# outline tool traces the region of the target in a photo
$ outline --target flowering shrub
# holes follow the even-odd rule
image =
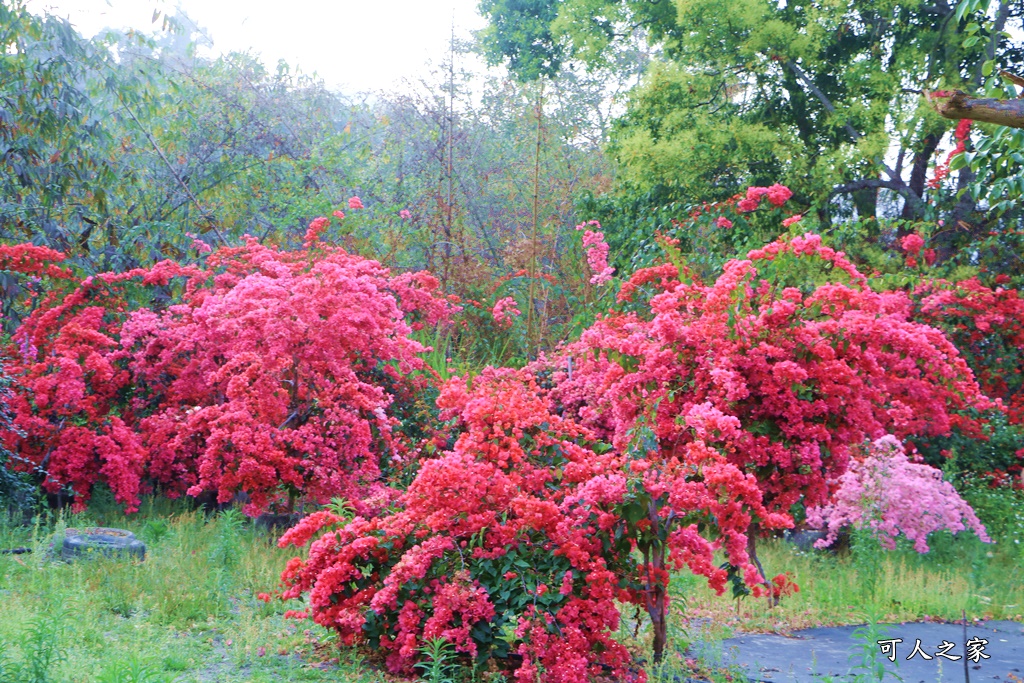
[[[310,263],[306,254],[278,252],[250,241],[244,248],[218,252],[209,263],[227,272],[186,294],[182,302],[159,315],[147,310],[134,313],[121,330],[122,348],[137,387],[145,388],[146,399],[131,406],[145,416],[138,423],[145,442],[155,444],[149,458],[149,474],[172,493],[214,491],[222,503],[241,490],[250,495],[250,513],[265,508],[282,486],[291,494],[322,502],[339,495],[359,502],[367,486],[379,478],[381,457],[392,452],[391,431],[394,421],[385,414],[391,400],[375,380],[374,373],[382,372],[396,378],[420,366],[420,345],[408,337],[410,330],[399,296],[406,304],[429,303],[437,280],[404,276],[393,278],[378,264],[338,250],[326,250]],[[445,310],[425,310],[431,323]]]
[[[133,418],[124,398],[131,393],[132,376],[117,359],[119,328],[127,316],[125,309],[126,294],[132,285],[166,286],[173,277],[195,275],[200,271],[163,261],[150,269],[139,269],[116,274],[108,273],[87,278],[69,292],[54,288],[15,332],[10,371],[16,382],[11,404],[20,436],[11,443],[19,456],[17,468],[44,473],[43,488],[54,493],[67,486],[74,492],[76,509],[83,509],[94,483],[102,479],[108,483],[116,499],[130,511],[136,510],[146,457],[143,443],[131,426]]]
[[[827,537],[816,542],[816,547],[826,547],[834,542],[839,531],[847,525],[870,528],[885,548],[894,549],[897,537],[901,534],[914,543],[914,549],[921,553],[928,552],[927,537],[931,532],[942,529],[956,533],[970,528],[983,542],[990,542],[988,535],[972,509],[958,494],[949,482],[943,481],[941,471],[927,465],[914,463],[909,460],[900,441],[888,434],[874,441],[863,459],[854,459],[849,470],[839,477],[837,491],[826,506],[807,508],[808,525],[827,529]]]
[[[1024,424],[1024,302],[1024,298],[1019,291],[998,286],[990,288],[973,278],[956,283],[939,280],[926,282],[915,291],[915,316],[920,320],[943,330],[951,339],[974,370],[980,384],[987,395],[1004,400],[1011,424]]]
[[[16,245],[0,245],[0,271],[6,271],[24,274],[39,275],[45,275],[55,278],[65,279],[71,276],[71,272],[54,264],[64,260],[65,254],[49,248],[30,244],[18,244]]]
[[[360,501],[378,485],[381,460],[404,450],[394,439],[395,419],[387,414],[392,398],[382,384],[400,384],[411,370],[420,367],[422,346],[408,337],[412,327],[438,323],[451,312],[447,302],[436,296],[437,280],[422,272],[393,276],[380,265],[317,241],[328,219],[316,219],[306,235],[308,250],[281,252],[250,239],[241,247],[220,249],[206,257],[207,270],[164,262],[151,269],[90,277],[66,297],[54,297],[27,319],[14,337],[24,352],[13,369],[19,383],[15,398],[16,424],[26,436],[17,443],[19,454],[48,473],[43,485],[52,491],[70,485],[81,509],[94,482],[103,479],[130,511],[135,507],[144,476],[172,495],[214,492],[222,503],[241,491],[249,494],[249,513],[256,513],[284,494],[324,502],[337,495]],[[144,308],[128,313],[127,287],[133,283],[167,286],[173,278],[186,278],[179,302],[159,312]]]
[[[998,286],[988,287],[974,278],[954,283],[935,279],[920,285],[914,293],[915,319],[943,330],[957,347],[972,368],[982,388],[987,395],[1002,401],[1006,416],[987,414],[983,430],[966,429],[952,439],[915,442],[935,463],[957,451],[957,468],[976,472],[993,485],[1008,484],[1024,487],[1024,393],[1024,298],[1019,291]]]
[[[661,291],[650,298],[649,309],[607,316],[588,330],[564,352],[573,362],[570,374],[567,357],[555,361],[553,396],[570,415],[621,450],[626,449],[642,420],[651,426],[653,448],[668,454],[680,453],[696,442],[712,443],[741,471],[756,477],[768,510],[785,515],[795,511],[797,505],[816,506],[828,502],[829,482],[844,473],[853,447],[889,432],[904,436],[947,434],[953,426],[974,424],[961,411],[990,406],[955,347],[939,330],[910,320],[911,300],[902,293],[876,293],[867,288],[865,279],[842,254],[823,246],[818,235],[806,235],[749,252],[749,259],[730,262],[712,286],[693,280],[686,270],[670,264],[635,274],[619,294],[628,300],[655,282]],[[831,281],[823,281],[817,263],[829,267]]]
[[[15,509],[30,509],[34,501],[34,489],[25,476],[13,470],[9,464],[19,456],[7,449],[6,442],[17,436],[13,421],[13,413],[9,407],[11,379],[7,376],[1,357],[0,359],[0,511],[6,514]]]
[[[770,203],[776,207],[782,207],[792,196],[792,191],[787,187],[779,184],[775,184],[770,187],[759,187],[753,186],[748,188],[746,192],[746,196],[739,201],[737,205],[737,210],[741,212],[750,212],[756,210],[759,206],[762,197],[767,197]]]
[[[718,275],[726,262],[774,240],[802,219],[805,226],[808,220],[804,214],[794,216],[793,193],[785,186],[777,184],[768,187],[750,187],[744,192],[720,202],[705,202],[691,206],[687,214],[659,217],[658,223],[669,227],[659,227],[654,239],[631,238],[628,242],[638,245],[626,251],[631,255],[630,262],[634,267],[656,265],[662,258],[664,238],[676,240],[680,252],[685,253],[688,266],[701,278],[709,281]]]
[[[745,530],[754,516],[769,526],[783,526],[787,520],[764,510],[754,477],[741,473],[710,445],[698,439],[672,454],[637,446],[621,455],[596,442],[589,430],[558,416],[546,392],[527,371],[487,369],[470,383],[456,378],[445,386],[437,402],[461,432],[452,450],[424,463],[394,514],[369,519],[357,518],[337,529],[341,520],[327,512],[313,514],[283,536],[279,544],[301,546],[326,529],[311,545],[307,559],[292,559],[283,575],[286,599],[309,593],[309,613],[316,622],[337,631],[342,642],[368,644],[384,651],[391,671],[410,673],[420,646],[429,638],[444,637],[465,655],[505,657],[511,650],[523,658],[515,670],[516,681],[585,682],[600,674],[620,680],[644,679],[627,668],[631,657],[612,637],[620,620],[616,600],[646,606],[663,641],[669,570],[688,566],[722,592],[728,573],[713,562],[717,547],[749,578],[757,574],[747,558]],[[707,525],[712,538],[701,537],[697,525]],[[707,420],[722,419],[713,411],[707,411]]]

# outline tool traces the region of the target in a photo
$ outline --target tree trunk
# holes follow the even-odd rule
[[[772,594],[772,586],[770,581],[768,581],[766,574],[756,552],[756,538],[760,530],[759,526],[756,522],[752,522],[747,531],[747,551],[751,561],[758,570],[767,591],[768,606],[771,608],[778,605],[779,601]]]
[[[651,549],[648,559],[648,567],[646,607],[652,623],[653,636],[652,651],[655,665],[663,661],[665,647],[667,643],[667,603],[666,586],[660,579],[661,572],[664,568],[666,548],[664,544],[659,542]],[[650,569],[654,569],[658,576],[652,580]]]
[[[924,192],[929,164],[940,142],[940,136],[934,133],[928,133],[921,141],[921,149],[915,154],[909,184],[911,191],[920,197],[924,197]],[[909,202],[905,202],[901,217],[908,220],[912,219],[916,216],[915,207]]]

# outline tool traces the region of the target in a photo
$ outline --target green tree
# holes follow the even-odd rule
[[[571,58],[600,64],[609,50],[639,27],[663,55],[649,69],[643,84],[631,93],[626,112],[613,128],[609,152],[618,161],[621,184],[630,224],[639,220],[653,208],[725,199],[749,185],[786,184],[795,191],[797,204],[812,208],[824,225],[853,216],[880,216],[969,222],[973,239],[982,229],[972,195],[956,193],[972,180],[969,172],[958,174],[955,182],[930,188],[931,170],[954,124],[938,116],[921,95],[928,91],[981,82],[984,62],[993,60],[1012,70],[1023,57],[1002,30],[1020,24],[1024,8],[1009,0],[998,5],[1001,26],[970,43],[961,40],[968,20],[957,20],[955,4],[939,1],[854,0],[846,3],[774,2],[767,0],[681,0],[653,3],[643,0],[549,0],[544,16],[556,15],[550,25],[552,40]],[[943,257],[953,255],[966,241],[949,229],[937,237]],[[615,233],[630,252],[638,245],[624,236],[624,224]]]

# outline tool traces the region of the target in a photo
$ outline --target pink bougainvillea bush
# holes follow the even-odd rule
[[[956,533],[970,528],[984,542],[990,541],[985,529],[969,505],[959,495],[950,483],[943,480],[941,471],[928,465],[911,462],[901,442],[892,435],[887,435],[871,443],[864,458],[854,458],[849,469],[838,479],[838,488],[828,503],[822,506],[807,508],[807,520],[810,527],[827,529],[827,537],[816,542],[817,547],[827,547],[834,542],[840,530],[848,526],[869,528],[886,548],[894,549],[899,535],[906,537],[921,554],[929,551],[927,540],[930,533],[943,529]]]
[[[139,431],[151,448],[148,473],[167,490],[195,495],[212,490],[223,503],[242,490],[250,496],[251,511],[263,509],[280,489],[321,503],[339,495],[357,502],[366,497],[366,487],[379,480],[381,459],[396,453],[391,431],[396,421],[386,413],[392,398],[380,384],[378,373],[396,381],[422,365],[417,355],[424,348],[409,337],[408,316],[420,312],[430,324],[447,314],[443,300],[433,298],[438,282],[428,276],[393,276],[378,263],[338,250],[324,249],[315,254],[280,252],[252,241],[242,248],[222,250],[208,260],[208,267],[223,271],[207,284],[185,294],[181,303],[159,314],[146,310],[134,313],[121,329],[121,351],[142,398],[131,405],[140,414]]]
[[[394,514],[344,523],[329,512],[316,513],[285,534],[279,544],[301,546],[313,539],[306,559],[293,559],[284,573],[286,599],[309,594],[309,617],[338,633],[342,642],[375,646],[385,652],[390,670],[409,674],[426,639],[444,637],[460,652],[477,657],[517,655],[515,680],[584,683],[601,674],[619,680],[643,679],[643,673],[631,670],[629,653],[612,638],[620,621],[617,601],[642,605],[655,619],[655,650],[663,646],[669,571],[688,567],[722,592],[728,573],[713,562],[717,548],[749,579],[757,574],[747,558],[745,532],[753,517],[770,527],[787,526],[789,519],[765,511],[754,476],[744,474],[708,443],[698,439],[671,453],[637,447],[621,454],[596,441],[591,431],[557,415],[548,394],[528,371],[487,369],[470,382],[456,378],[446,385],[437,401],[461,432],[452,450],[425,462]],[[709,408],[699,420],[713,426],[724,417]]]
[[[57,291],[39,306],[15,334],[16,424],[26,435],[15,444],[25,459],[48,473],[44,485],[51,490],[71,487],[77,508],[84,507],[93,483],[105,480],[119,501],[133,509],[142,486],[152,482],[170,495],[212,493],[223,503],[242,491],[249,496],[249,513],[257,513],[278,497],[301,496],[320,503],[338,495],[362,502],[378,484],[382,459],[410,457],[409,446],[394,434],[396,420],[387,413],[393,397],[384,386],[401,384],[411,370],[420,367],[422,346],[409,337],[412,328],[437,323],[450,314],[449,304],[437,294],[438,282],[426,273],[393,274],[375,262],[324,245],[317,238],[328,219],[316,219],[307,236],[307,249],[291,252],[260,245],[251,238],[241,247],[223,248],[207,256],[204,269],[165,262],[150,269],[90,277],[66,295]],[[172,286],[179,288],[178,302],[160,311],[128,307],[130,287]]]

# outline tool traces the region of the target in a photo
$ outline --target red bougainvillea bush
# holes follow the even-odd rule
[[[648,307],[602,318],[553,363],[554,396],[567,412],[623,450],[642,420],[649,424],[658,448],[672,454],[698,440],[715,442],[732,464],[757,478],[767,507],[777,513],[797,513],[799,505],[821,505],[828,499],[829,484],[846,470],[852,447],[890,432],[899,436],[946,434],[955,425],[972,426],[962,411],[990,407],[961,355],[942,331],[911,320],[911,300],[903,293],[876,293],[844,255],[822,245],[820,236],[807,235],[751,251],[747,259],[729,262],[716,282],[708,286],[690,278],[685,269],[672,263],[640,271],[622,289],[619,299],[628,300],[654,288]],[[702,416],[711,412],[722,415],[714,429],[704,425]]]
[[[996,276],[993,288],[983,285],[975,278],[955,283],[939,280],[926,281],[914,293],[916,319],[942,329],[956,345],[975,372],[979,382],[986,394],[1004,403],[1006,415],[989,414],[982,433],[969,432],[946,439],[918,440],[915,444],[934,463],[943,462],[956,453],[956,469],[979,475],[993,486],[1008,485],[1024,488],[1024,351],[1024,298],[1018,290],[1004,288],[1006,276]]]
[[[52,493],[69,486],[79,509],[83,508],[96,481],[107,481],[116,499],[130,511],[135,510],[146,461],[146,450],[126,406],[126,396],[131,395],[131,374],[116,359],[120,326],[126,318],[126,292],[134,282],[142,286],[166,286],[172,277],[198,275],[198,270],[166,262],[147,270],[102,274],[73,285],[68,276],[51,264],[46,270],[65,279],[37,298],[35,310],[26,318],[13,336],[14,348],[7,350],[9,372],[14,379],[12,402],[16,432],[4,435],[10,448],[17,453],[16,468],[43,475],[42,487]],[[38,254],[47,261],[62,261],[62,253]]]
[[[940,280],[927,281],[915,293],[918,319],[941,329],[947,334],[974,369],[980,385],[988,396],[1005,401],[1010,424],[1024,424],[1024,309],[1024,298],[1018,290],[996,286],[990,289],[973,278],[954,284]]]
[[[462,431],[452,451],[425,463],[394,515],[345,523],[328,513],[317,513],[281,539],[282,545],[303,545],[327,528],[311,546],[307,560],[294,559],[284,574],[286,599],[309,593],[309,615],[350,643],[365,642],[385,650],[392,671],[409,671],[425,638],[442,636],[468,655],[515,653],[517,680],[583,681],[600,672],[628,679],[626,653],[610,639],[619,619],[614,600],[642,605],[651,617],[656,658],[663,647],[669,570],[687,566],[720,590],[734,577],[760,592],[776,590],[752,563],[750,537],[759,530],[789,527],[800,507],[825,504],[831,484],[846,471],[852,449],[884,434],[941,434],[968,420],[963,410],[990,408],[962,357],[940,330],[910,320],[911,304],[907,295],[871,292],[863,276],[840,254],[822,246],[819,236],[807,235],[751,252],[749,259],[730,262],[714,285],[701,285],[672,263],[637,273],[622,289],[623,300],[655,287],[650,301],[629,303],[634,311],[605,316],[552,361],[539,361],[523,371],[489,370],[471,383],[456,379],[443,390],[439,402]],[[711,560],[714,548],[726,550],[727,563],[717,568]]]
[[[343,643],[367,644],[384,650],[391,671],[410,673],[425,639],[444,637],[466,656],[506,658],[518,681],[585,682],[602,673],[616,680],[643,680],[644,674],[630,668],[631,657],[613,638],[619,619],[617,601],[642,605],[655,619],[655,652],[663,646],[669,570],[687,566],[723,591],[728,573],[713,563],[714,550],[723,548],[731,564],[752,579],[757,571],[748,563],[745,532],[753,517],[770,527],[786,526],[789,518],[765,511],[754,477],[742,473],[709,444],[697,438],[673,453],[647,449],[641,441],[622,454],[595,440],[590,430],[555,414],[548,393],[527,370],[488,369],[470,382],[455,378],[443,390],[437,402],[461,432],[452,450],[424,463],[396,513],[369,519],[358,517],[344,525],[330,512],[316,512],[282,537],[280,544],[302,546],[315,536],[306,559],[293,559],[284,573],[285,599],[309,594],[309,617],[338,632]],[[702,418],[711,429],[723,417],[710,409]]]
[[[150,269],[90,277],[67,295],[55,294],[42,303],[15,334],[16,425],[25,433],[16,450],[47,474],[44,484],[50,490],[71,486],[77,507],[83,507],[96,480],[107,482],[118,500],[133,509],[146,477],[172,495],[212,492],[224,503],[241,491],[249,495],[249,513],[258,512],[280,495],[301,495],[319,503],[341,495],[357,502],[372,498],[369,487],[378,486],[381,459],[410,457],[407,445],[394,437],[395,419],[387,414],[393,396],[382,388],[385,378],[397,383],[422,363],[416,354],[424,348],[409,337],[411,327],[438,323],[451,312],[446,301],[436,295],[437,281],[425,273],[394,275],[377,263],[322,244],[316,239],[327,219],[312,223],[304,251],[280,251],[249,239],[243,247],[221,249],[207,256],[205,269],[164,262]],[[168,287],[177,277],[178,302],[158,312],[145,307],[129,312],[129,286]]]

